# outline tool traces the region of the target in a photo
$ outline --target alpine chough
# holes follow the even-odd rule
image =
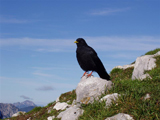
[[[83,38],[78,38],[74,43],[78,44],[77,45],[76,55],[78,62],[80,66],[85,72],[84,75],[83,73],[83,77],[86,73],[86,72],[91,71],[90,75],[89,73],[88,76],[88,77],[91,76],[93,71],[97,72],[99,76],[103,79],[110,80],[110,77],[106,71],[101,61],[97,55],[97,54],[93,48],[87,45],[87,44]]]

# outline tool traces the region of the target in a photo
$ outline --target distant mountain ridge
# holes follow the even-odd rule
[[[31,110],[35,107],[38,105],[36,105],[31,101],[27,100],[23,102],[12,103],[14,104],[2,103],[0,103],[0,110],[3,116],[3,118],[7,118],[11,117],[11,116],[19,111],[29,112]]]
[[[13,114],[18,112],[20,110],[12,104],[10,104],[0,103],[0,110],[2,114],[3,118],[7,118],[12,116]]]
[[[21,102],[13,103],[13,105],[20,109],[23,108],[24,108],[32,106],[37,106],[31,101],[27,100],[23,102]]]

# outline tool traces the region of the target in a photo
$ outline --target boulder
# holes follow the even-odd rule
[[[54,109],[58,110],[62,110],[66,109],[69,105],[67,103],[63,102],[62,103],[58,102],[57,102],[53,108]]]
[[[85,110],[80,109],[78,106],[74,105],[75,106],[70,106],[72,107],[68,108],[64,111],[60,113],[57,117],[57,118],[61,118],[61,120],[78,120],[78,117],[82,115],[84,111]]]
[[[134,120],[130,115],[122,113],[118,113],[118,114],[111,117],[106,118],[105,120]]]
[[[153,55],[145,55],[137,58],[135,64],[132,76],[132,80],[138,79],[142,80],[146,78],[146,77],[150,77],[149,74],[144,74],[145,71],[151,70],[156,67],[156,62],[155,64],[156,60],[154,57],[160,55],[160,51],[155,54]]]
[[[115,93],[107,95],[100,99],[100,101],[106,101],[106,106],[109,107],[112,103],[112,101],[116,101],[120,95],[118,93]]]
[[[76,90],[76,102],[78,103],[82,103],[84,104],[93,103],[95,98],[95,100],[98,100],[101,95],[102,94],[106,92],[107,90],[112,88],[112,82],[110,81],[105,80],[105,79],[94,77],[93,76],[87,77],[87,73],[86,75],[82,77],[80,82],[79,82],[77,87]]]

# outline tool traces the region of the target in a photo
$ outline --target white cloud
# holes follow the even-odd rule
[[[57,69],[62,70],[67,70],[71,68],[66,68],[63,66],[61,67],[49,67],[51,68],[47,67],[49,68],[45,67],[47,68],[43,67],[45,68],[41,67],[33,67],[31,68],[35,70],[33,71],[35,72],[31,73],[37,77],[39,77],[43,79],[45,78],[45,81],[51,82],[46,79],[50,79],[61,80],[65,80],[67,79],[63,77],[56,74],[53,74],[54,69],[55,70],[59,70]]]
[[[17,23],[15,24],[28,23],[30,21],[27,20],[22,20],[15,18],[7,18],[0,16],[0,23]]]
[[[92,15],[99,16],[110,15],[114,13],[126,11],[130,9],[128,6],[127,8],[123,8],[117,9],[109,8],[101,10],[96,10],[90,13]]]
[[[113,36],[111,37],[86,37],[86,38],[88,41],[89,45],[98,50],[104,51],[108,51],[112,50],[116,51],[123,50],[128,50],[137,51],[142,50],[144,51],[154,49],[159,47],[160,41],[160,37],[144,36],[139,36],[123,37],[117,37]]]
[[[18,46],[16,45],[31,46],[71,46],[74,41],[70,39],[43,39],[29,38],[25,37],[27,38],[5,38],[7,39],[1,38],[1,45],[6,46],[16,46],[14,45]]]
[[[146,51],[154,49],[159,47],[160,43],[160,37],[158,36],[130,36],[124,37],[114,36],[90,37],[84,36],[83,38],[87,41],[88,45],[92,47],[96,50],[102,51],[119,50],[128,50],[137,51],[141,50]],[[17,46],[15,47],[20,46],[19,48],[23,48],[34,51],[41,52],[75,52],[76,46],[74,43],[75,39],[43,39],[25,38],[2,38],[4,39],[0,39],[0,46],[3,47],[8,47],[8,49],[11,49],[10,45],[11,46]]]
[[[24,99],[31,100],[33,99],[24,95],[19,96]]]
[[[43,73],[35,72],[32,74],[44,77],[52,77],[52,75]]]
[[[53,86],[43,86],[38,88],[35,90],[44,91],[49,91],[54,90]]]
[[[73,48],[74,45],[75,47],[74,41],[76,40],[72,39],[43,39],[27,38],[3,38],[1,39],[0,40],[1,45],[0,43],[0,45],[1,47],[14,46],[22,48],[25,46],[25,48],[28,48],[28,50],[31,50],[39,52],[67,52],[72,50],[69,48]]]

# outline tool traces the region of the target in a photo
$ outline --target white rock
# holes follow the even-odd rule
[[[56,103],[59,102],[59,96],[56,100]]]
[[[23,115],[27,112],[20,111],[12,115],[12,117],[16,117],[22,114]]]
[[[56,117],[55,116],[51,116],[46,119],[48,120],[52,120]]]
[[[113,70],[115,68],[124,69],[124,70],[131,67],[134,67],[135,64],[133,64],[129,65],[119,66],[114,67]]]
[[[120,95],[118,93],[115,93],[107,95],[100,99],[100,101],[106,101],[106,106],[109,107],[112,103],[112,101],[116,101]]]
[[[102,93],[103,93],[112,87],[112,83],[111,81],[107,81],[107,80],[95,77],[92,76],[87,78],[86,76],[83,76],[81,80],[78,84],[78,85],[76,89],[76,96],[77,94],[76,100],[79,104],[80,103],[86,104],[94,102],[94,99],[98,100],[98,97],[100,97]]]
[[[81,109],[77,106],[75,105],[71,107],[60,113],[57,117],[57,118],[61,118],[61,120],[78,120],[78,117],[82,115],[84,111],[84,110]]]
[[[31,117],[30,117],[26,120],[31,120]]]
[[[137,79],[141,79],[141,80],[146,78],[147,77],[151,77],[149,75],[145,75],[144,72],[150,70],[151,70],[156,67],[156,62],[155,64],[156,60],[156,59],[152,57],[154,57],[160,55],[160,51],[155,54],[153,55],[145,55],[137,58],[135,64],[135,65],[132,76],[132,80]]]
[[[105,120],[134,120],[130,115],[122,113],[118,113],[118,114],[111,117],[106,118]]]
[[[150,98],[150,94],[147,93],[145,97],[144,96],[144,100],[145,100]]]
[[[53,108],[54,109],[58,110],[62,110],[66,109],[66,107],[70,106],[66,103],[65,102],[61,102],[63,103],[57,102]]]

